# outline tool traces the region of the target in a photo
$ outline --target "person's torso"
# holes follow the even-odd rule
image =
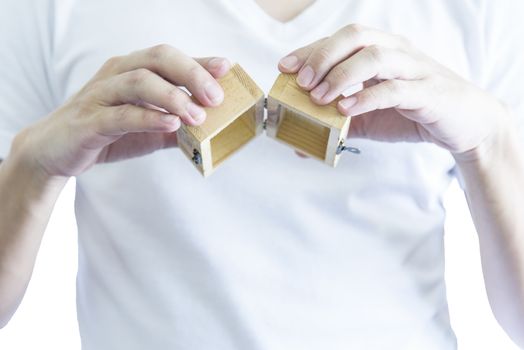
[[[350,143],[362,150],[361,156],[345,154],[335,170],[315,160],[298,158],[291,149],[262,134],[229,159],[209,178],[204,179],[178,149],[161,150],[151,155],[112,164],[98,165],[77,179],[76,211],[79,233],[78,315],[84,349],[436,349],[455,349],[455,340],[449,325],[443,275],[443,192],[449,183],[453,160],[447,152],[431,144],[385,143],[353,138]],[[359,23],[402,34],[433,57],[468,78],[475,68],[465,47],[471,24],[460,20],[470,15],[466,2],[418,0],[386,1],[348,1],[320,0],[288,24],[277,23],[251,1],[233,0],[207,1],[137,1],[112,0],[108,1],[72,1],[56,10],[53,68],[57,96],[63,100],[78,90],[109,57],[166,42],[192,56],[223,56],[241,64],[266,94],[278,73],[276,68],[279,58],[296,48],[331,34],[348,23]]]

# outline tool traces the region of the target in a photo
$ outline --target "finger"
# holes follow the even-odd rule
[[[194,126],[200,124],[205,120],[206,114],[204,109],[191,100],[190,96],[186,92],[147,69],[142,68],[136,70],[127,72],[120,74],[100,83],[102,85],[97,91],[99,99],[106,103],[111,105],[120,104],[132,104],[153,105],[180,117],[185,124]]]
[[[210,72],[209,72],[193,58],[189,57],[178,50],[168,45],[160,45],[150,48],[134,52],[129,55],[114,58],[109,60],[102,69],[104,75],[115,75],[143,68],[150,70],[175,85],[180,85],[186,87],[189,91],[202,105],[211,107],[219,105],[223,100],[224,94],[221,87]]]
[[[114,142],[109,144],[100,154],[99,161],[104,163],[117,161],[149,154],[157,150],[166,148],[177,147],[177,142],[176,133],[130,133],[117,138],[119,139]]]
[[[359,116],[351,120],[348,136],[348,138],[365,138],[378,141],[389,142],[418,142],[425,141],[425,128],[419,127],[418,123],[408,119],[396,111],[388,110],[377,110]]]
[[[163,142],[163,148],[171,148],[176,147],[178,146],[177,133],[165,133],[161,134],[165,137],[163,137],[164,144]]]
[[[314,102],[321,104],[326,104],[330,103],[350,87],[374,79],[384,80],[399,79],[411,80],[423,78],[424,71],[422,64],[403,51],[375,45],[371,45],[361,50],[346,60],[332,68],[322,82],[311,91],[311,96]]]
[[[359,25],[350,25],[343,28],[315,48],[308,58],[299,72],[297,79],[298,85],[309,91],[315,87],[324,77],[329,71],[333,67],[362,49],[363,48],[372,45],[379,45],[392,48],[399,48],[405,46],[405,40],[400,37],[373,29],[364,27]]]
[[[323,38],[318,40],[311,44],[295,50],[280,60],[278,66],[279,70],[283,73],[296,73],[301,68],[315,48],[328,38]]]
[[[145,132],[159,132],[170,133],[175,131],[180,127],[181,122],[179,117],[158,111],[127,104],[125,105],[105,108],[101,114],[96,117],[95,130],[98,134],[106,136],[120,136],[128,133]]]
[[[204,58],[195,58],[196,61],[210,73],[216,79],[223,77],[231,68],[231,63],[226,58],[216,57],[208,57]]]
[[[373,111],[391,108],[397,108],[403,110],[417,110],[424,107],[424,97],[419,92],[421,89],[417,81],[393,80],[388,80],[365,89],[357,93],[338,102],[338,110],[343,114],[349,116],[358,116]]]

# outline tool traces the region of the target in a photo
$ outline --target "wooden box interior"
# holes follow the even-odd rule
[[[303,151],[309,155],[324,161],[326,157],[326,152],[328,144],[330,132],[331,129],[287,108],[281,108],[280,121],[276,133],[276,138],[300,151]]]
[[[256,136],[256,124],[255,105],[241,115],[217,134],[210,139],[210,145],[212,160],[212,167],[216,167],[244,145]]]

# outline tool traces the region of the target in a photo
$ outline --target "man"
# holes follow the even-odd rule
[[[519,210],[524,207],[524,171],[519,117],[524,113],[519,85],[524,54],[518,3],[509,1],[346,1],[327,0],[278,2],[273,0],[165,1],[12,1],[2,11],[1,105],[0,228],[0,318],[5,325],[23,296],[47,220],[57,197],[69,177],[77,176],[76,211],[79,231],[78,313],[83,349],[455,349],[456,342],[449,323],[444,284],[442,235],[444,216],[441,198],[453,175],[459,174],[478,230],[487,289],[495,316],[514,341],[524,346],[524,222]],[[183,124],[200,125],[206,117],[203,106],[213,108],[223,101],[223,92],[216,80],[227,72],[233,60],[241,64],[266,93],[279,71],[298,72],[297,82],[319,105],[330,103],[347,88],[362,83],[365,89],[338,102],[339,113],[353,117],[349,138],[363,155],[344,158],[337,170],[295,156],[287,148],[259,137],[206,180],[199,176],[176,147],[175,131]],[[179,86],[185,87],[199,101],[195,104]]]

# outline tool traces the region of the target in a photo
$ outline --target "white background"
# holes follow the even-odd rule
[[[75,309],[75,277],[77,265],[76,229],[73,210],[74,188],[74,181],[70,181],[58,202],[45,235],[31,282],[24,300],[17,313],[7,327],[0,331],[0,350],[63,349],[77,350],[80,348]],[[444,201],[449,212],[446,227],[446,274],[451,320],[459,342],[459,349],[471,350],[517,350],[500,328],[491,314],[483,285],[477,239],[462,192],[455,181]]]

